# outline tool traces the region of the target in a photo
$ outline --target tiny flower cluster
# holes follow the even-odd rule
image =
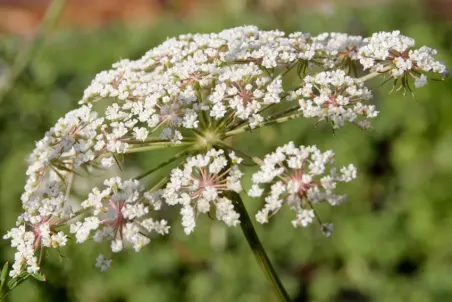
[[[214,206],[216,210],[216,218],[224,222],[229,226],[235,226],[240,223],[239,219],[239,215],[235,210],[232,202],[227,195],[228,191],[240,192],[242,188],[240,180],[243,175],[238,166],[242,160],[233,153],[226,155],[223,150],[210,149],[207,153],[188,158],[183,169],[176,169],[172,170],[170,180],[167,186],[163,191],[162,198],[170,205],[181,205],[182,224],[186,233],[189,234],[195,229],[197,213],[207,213],[211,210],[211,206]],[[232,164],[227,166],[229,160]]]
[[[110,166],[109,157],[102,156],[106,152],[105,144],[106,139],[101,131],[104,120],[93,111],[90,105],[84,105],[77,109],[69,112],[54,125],[50,130],[46,132],[45,137],[36,143],[36,147],[29,159],[30,164],[27,170],[27,179],[24,192],[21,197],[24,212],[18,217],[17,228],[13,228],[4,238],[12,240],[12,246],[17,247],[16,260],[10,273],[13,276],[18,276],[24,268],[30,273],[37,273],[39,265],[36,255],[38,248],[58,248],[66,244],[67,238],[63,232],[55,230],[55,226],[72,217],[73,213],[65,195],[66,184],[69,180],[69,172],[83,165],[99,165],[96,161],[100,160],[100,166]]]
[[[122,181],[118,176],[104,181],[106,188],[102,191],[96,187],[92,191],[87,198],[81,205],[83,209],[90,211],[92,215],[85,218],[83,222],[78,221],[70,225],[70,232],[75,234],[76,242],[81,243],[85,242],[88,238],[92,231],[95,231],[93,238],[95,242],[109,241],[112,252],[116,253],[121,251],[126,244],[130,244],[137,253],[144,246],[150,243],[149,234],[153,232],[163,235],[167,234],[170,228],[167,224],[167,220],[155,220],[149,217],[150,211],[157,209],[148,202],[141,192],[140,183],[136,180],[130,180]]]
[[[40,196],[46,191],[57,197],[60,187],[58,183],[64,183],[63,175],[66,171],[80,166],[83,164],[94,161],[98,157],[102,151],[100,145],[104,143],[103,136],[98,134],[100,128],[103,122],[103,118],[99,118],[97,113],[91,110],[90,106],[82,106],[81,108],[71,111],[64,117],[59,119],[55,126],[46,133],[45,137],[36,143],[36,147],[29,159],[30,164],[26,173],[28,177],[25,187],[25,191],[22,197],[23,206],[27,211],[25,221],[35,222],[40,221],[43,216],[60,216],[55,211],[46,213],[42,213],[42,208],[54,208],[54,206],[48,206]],[[52,184],[42,186],[43,180]]]
[[[253,185],[247,194],[252,197],[261,197],[265,190],[259,186],[263,184],[271,184],[269,193],[265,198],[265,207],[257,213],[256,218],[260,223],[267,223],[271,217],[277,213],[285,203],[296,212],[296,219],[291,222],[295,227],[301,226],[305,227],[312,223],[315,217],[314,204],[324,200],[334,206],[340,204],[345,200],[345,196],[334,194],[337,182],[348,182],[356,178],[356,169],[352,164],[341,169],[339,174],[334,167],[328,171],[327,166],[334,162],[334,153],[330,151],[322,152],[314,146],[305,146],[295,147],[294,143],[290,142],[282,147],[277,148],[275,152],[267,155],[259,171],[252,175]]]
[[[67,244],[67,236],[61,231],[56,231],[54,227],[56,223],[47,218],[39,223],[27,226],[21,225],[10,230],[3,238],[11,240],[11,246],[17,249],[15,256],[15,261],[9,274],[12,277],[18,277],[24,270],[31,274],[36,274],[40,270],[39,261],[36,255],[37,248],[58,248]]]
[[[324,60],[323,64],[327,69],[339,68],[352,67],[353,61],[358,61],[358,49],[365,44],[361,36],[356,36],[350,35],[343,33],[324,33],[314,38],[316,42],[320,43],[322,45],[320,49],[322,49],[324,53]]]
[[[332,122],[334,128],[338,128],[342,126],[347,122],[355,122],[363,128],[369,128],[368,120],[377,116],[378,112],[373,105],[365,105],[364,103],[372,98],[372,94],[364,85],[361,81],[346,75],[343,70],[337,70],[333,71],[328,71],[320,73],[314,76],[306,76],[304,79],[304,86],[290,94],[291,99],[299,99],[299,105],[304,117],[308,118],[315,117],[321,120],[328,120]],[[364,119],[356,121],[360,117]]]
[[[10,230],[3,238],[11,240],[11,245],[17,249],[13,266],[13,270],[9,271],[12,277],[17,277],[24,269],[31,274],[37,273],[39,269],[39,263],[36,253],[41,251],[44,247],[51,248],[58,248],[66,245],[67,237],[62,231],[56,231],[55,226],[72,215],[72,208],[65,203],[66,199],[64,195],[60,190],[58,182],[52,181],[40,186],[41,190],[31,193],[29,198],[24,200],[23,204],[24,212],[18,217],[17,227]]]
[[[382,32],[373,34],[370,38],[364,39],[365,45],[359,49],[359,59],[364,69],[369,69],[380,72],[386,72],[396,79],[402,79],[402,83],[406,85],[407,77],[410,76],[414,79],[416,89],[427,84],[427,78],[424,72],[436,73],[445,76],[448,70],[444,64],[434,59],[434,56],[438,53],[434,49],[424,46],[418,49],[413,49],[415,43],[414,39],[401,35],[399,31],[394,31],[390,33]]]

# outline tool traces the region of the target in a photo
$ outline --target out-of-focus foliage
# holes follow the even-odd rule
[[[299,144],[316,144],[323,149],[334,149],[339,163],[354,162],[360,171],[358,180],[342,189],[349,194],[349,202],[331,210],[324,208],[320,215],[336,224],[335,236],[326,239],[314,228],[304,230],[292,228],[289,210],[267,224],[256,228],[285,285],[295,301],[452,301],[452,203],[452,80],[444,82],[430,82],[428,86],[417,91],[415,96],[391,92],[391,84],[378,88],[375,98],[380,114],[369,133],[348,125],[335,133],[326,124],[296,120],[284,125],[255,131],[244,140],[237,139],[235,143],[243,149],[262,155],[291,140]],[[205,13],[201,10],[194,16],[186,20],[169,17],[148,28],[116,25],[90,32],[63,31],[53,36],[34,59],[8,96],[0,105],[0,234],[12,227],[20,210],[20,196],[24,183],[25,159],[35,143],[57,119],[75,106],[83,91],[95,74],[122,58],[137,58],[168,37],[187,32],[211,32],[243,24],[255,24],[265,29],[311,32],[336,31],[365,35],[378,31],[399,29],[404,34],[415,38],[418,46],[427,45],[438,49],[440,57],[452,67],[452,25],[429,19],[419,3],[404,2],[398,5],[352,9],[348,7],[331,6],[315,13],[307,13],[287,5],[274,11],[262,9],[258,1],[249,1],[248,6],[232,0],[222,11]],[[168,238],[156,238],[147,248],[136,254],[132,251],[116,255],[111,269],[102,274],[93,266],[98,250],[94,245],[75,246],[72,242],[58,254],[47,254],[43,269],[49,280],[45,283],[29,280],[7,298],[11,301],[275,301],[271,290],[253,257],[239,228],[228,229],[202,216],[195,232],[187,238],[176,221]],[[151,167],[168,156],[167,152],[150,152],[128,160],[135,168],[123,173],[131,177],[140,173],[143,167]],[[20,41],[10,38],[0,42],[0,62],[10,62],[21,45]],[[12,259],[14,253],[5,241],[0,241],[0,264]],[[249,211],[254,214],[261,205],[255,200],[245,199]],[[80,192],[92,185],[78,181]],[[149,184],[158,180],[161,174],[148,179]]]

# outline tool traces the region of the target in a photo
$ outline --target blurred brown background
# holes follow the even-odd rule
[[[224,1],[210,0],[92,0],[68,0],[60,20],[60,26],[68,27],[95,28],[116,21],[147,23],[152,21],[156,15],[163,12],[175,13],[186,19],[199,6],[205,7],[221,5]],[[0,0],[0,33],[19,34],[25,35],[32,34],[40,24],[50,0]],[[347,6],[378,5],[390,2],[395,2],[395,0],[338,0],[334,1],[322,0],[255,0],[250,2],[261,10],[276,11],[288,6],[302,6],[306,9],[319,10],[328,10],[329,5],[340,5],[347,2]],[[425,5],[427,10],[434,15],[448,18],[452,17],[452,0],[427,0]]]

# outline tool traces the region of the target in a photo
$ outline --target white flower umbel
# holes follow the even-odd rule
[[[26,173],[28,177],[25,187],[25,191],[22,197],[24,208],[41,208],[42,206],[36,199],[35,192],[39,195],[39,190],[44,190],[41,185],[44,181],[57,181],[61,187],[65,181],[62,177],[66,174],[66,172],[85,164],[94,162],[105,150],[104,147],[96,147],[105,144],[103,135],[99,135],[101,126],[104,120],[103,118],[99,118],[97,113],[91,110],[91,106],[83,106],[78,109],[72,111],[68,113],[55,124],[45,135],[45,137],[36,143],[36,147],[29,158],[30,164]],[[36,211],[28,211],[30,218],[35,215]],[[42,215],[36,219],[39,221]]]
[[[55,229],[59,223],[68,219],[73,215],[72,209],[65,196],[66,185],[69,180],[69,171],[83,165],[99,165],[95,162],[105,151],[105,137],[100,133],[104,119],[99,117],[97,113],[93,111],[90,105],[86,105],[68,113],[57,121],[54,127],[47,131],[44,138],[36,143],[36,147],[29,158],[29,166],[26,173],[27,179],[24,192],[21,197],[24,211],[18,218],[18,227],[11,230],[4,238],[12,240],[12,246],[17,247],[16,260],[10,275],[17,276],[25,270],[31,273],[37,273],[39,269],[39,264],[43,248],[58,248],[66,244],[67,238],[63,232]]]
[[[330,121],[335,129],[349,121],[365,128],[369,127],[369,120],[377,115],[375,107],[369,103],[372,94],[362,83],[377,77],[389,77],[409,89],[409,81],[417,87],[425,86],[430,74],[448,75],[446,67],[435,59],[436,51],[428,47],[414,48],[414,40],[398,33],[377,33],[368,38],[340,33],[324,33],[317,36],[299,32],[288,34],[277,30],[265,31],[253,26],[244,26],[208,34],[188,34],[166,40],[137,60],[124,59],[114,64],[110,70],[100,72],[85,91],[79,108],[67,113],[38,142],[29,159],[25,189],[21,197],[23,210],[15,226],[5,237],[16,250],[15,262],[9,275],[15,277],[38,273],[42,256],[50,249],[65,246],[68,239],[62,230],[69,225],[77,243],[81,243],[93,237],[95,241],[108,241],[112,252],[118,252],[129,245],[138,250],[149,242],[149,235],[168,233],[169,226],[165,220],[154,220],[151,216],[165,204],[181,205],[182,223],[187,234],[194,230],[197,216],[215,209],[216,218],[231,226],[239,225],[239,217],[245,234],[270,280],[277,280],[260,245],[255,245],[257,240],[240,197],[241,185],[240,157],[213,148],[234,150],[248,157],[247,153],[230,146],[229,138],[255,129],[298,118],[311,118]],[[260,171],[254,175],[250,196],[262,196],[264,189],[260,184],[271,183],[270,193],[266,195],[264,208],[256,217],[264,223],[286,203],[296,211],[295,226],[308,226],[317,215],[312,205],[324,199],[334,205],[343,201],[343,196],[333,194],[337,182],[353,180],[357,171],[352,165],[337,171],[326,167],[333,161],[332,151],[322,153],[313,146],[296,148],[289,144],[266,157]],[[123,181],[117,177],[107,180],[104,189],[94,188],[78,210],[70,191],[73,179],[98,169],[107,169],[127,162],[122,160],[128,153],[143,152],[170,147],[187,148],[141,175],[140,179],[190,154],[182,169],[175,169],[148,192],[143,193],[137,180]],[[95,265],[104,271],[112,261],[100,255]],[[322,229],[327,236],[333,230],[331,225],[323,224]],[[288,301],[287,295],[276,282],[281,297]],[[296,106],[288,108],[290,100],[296,100]],[[349,76],[364,73],[359,79]],[[302,83],[293,83],[297,75]],[[107,102],[99,106],[95,105],[97,101]],[[261,162],[250,154],[249,159]]]
[[[434,49],[424,46],[418,49],[413,49],[415,45],[414,39],[401,35],[399,31],[394,31],[390,33],[386,32],[375,33],[369,38],[364,39],[365,45],[359,49],[359,56],[360,62],[365,69],[370,69],[377,72],[385,73],[391,76],[395,79],[401,79],[402,86],[409,87],[408,76],[414,79],[416,88],[424,86],[427,82],[427,79],[423,73],[435,73],[446,77],[447,71],[446,66],[433,58],[438,53]]]
[[[280,102],[280,96],[283,91],[282,86],[282,80],[279,78],[273,79],[267,75],[259,66],[254,63],[247,63],[249,64],[236,65],[222,72],[218,79],[217,84],[208,100],[213,104],[210,115],[216,119],[220,119],[231,115],[236,117],[241,120],[248,120],[252,129],[264,119],[259,113],[263,106]]]
[[[315,146],[305,146],[295,147],[295,143],[291,142],[279,148],[273,153],[266,155],[259,171],[252,175],[253,185],[248,194],[252,197],[261,197],[265,191],[261,188],[261,184],[270,184],[270,191],[264,194],[265,198],[265,207],[257,213],[256,218],[260,223],[267,223],[270,217],[274,216],[285,203],[296,212],[296,219],[291,222],[296,227],[301,226],[305,227],[312,223],[315,217],[314,205],[319,202],[326,201],[333,206],[341,203],[345,200],[345,195],[336,195],[334,192],[337,182],[348,182],[356,178],[356,168],[352,165],[342,168],[339,173],[333,168],[327,167],[335,161],[333,151],[320,152]]]
[[[151,210],[156,210],[155,206],[152,209],[142,196],[140,184],[137,180],[130,180],[122,181],[119,177],[115,177],[104,181],[106,188],[101,191],[97,188],[94,188],[86,200],[82,203],[82,207],[90,212],[91,216],[86,217],[83,222],[79,221],[70,225],[70,232],[75,233],[76,243],[82,243],[87,240],[92,231],[96,231],[93,238],[96,242],[109,241],[112,252],[118,252],[122,250],[125,245],[129,244],[138,252],[142,247],[150,242],[149,234],[153,232],[163,235],[167,234],[169,230],[166,220],[156,221],[149,217]]]
[[[377,116],[378,112],[373,105],[363,104],[372,98],[371,92],[365,87],[363,82],[346,75],[345,71],[340,70],[322,72],[314,76],[306,76],[304,79],[304,85],[299,89],[291,93],[291,99],[297,99],[304,117],[310,118],[314,117],[320,120],[327,120],[331,122],[334,128],[338,128],[344,125],[345,122],[353,122],[365,128],[368,126],[367,120]]]
[[[207,213],[211,210],[211,206],[216,207],[216,215],[217,219],[223,221],[229,226],[236,226],[239,222],[239,215],[234,209],[232,202],[225,194],[228,191],[240,192],[242,189],[240,182],[243,173],[239,170],[238,165],[242,160],[233,154],[229,156],[225,154],[223,150],[210,149],[207,153],[188,158],[182,169],[176,169],[172,170],[170,180],[167,186],[163,191],[163,199],[170,205],[181,205],[182,224],[186,233],[189,234],[194,230],[196,223],[196,218],[199,213]],[[234,163],[228,167],[228,157]]]
[[[358,61],[358,48],[364,45],[362,36],[356,36],[350,35],[343,33],[332,33],[324,33],[317,36],[312,39],[322,46],[318,48],[324,53],[323,60],[323,65],[327,68],[331,69],[334,68],[338,68],[351,67],[352,61]]]
[[[40,261],[37,259],[42,257],[43,248],[58,248],[66,245],[67,241],[67,236],[61,231],[57,231],[55,227],[59,221],[53,218],[45,217],[40,222],[33,224],[21,225],[10,230],[3,238],[11,240],[11,246],[16,248],[15,261],[10,272],[10,277],[16,277],[25,271],[31,274],[35,274],[39,272]]]

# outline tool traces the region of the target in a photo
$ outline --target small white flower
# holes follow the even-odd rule
[[[423,74],[418,77],[415,77],[415,87],[418,88],[425,86],[427,83],[427,77]]]
[[[143,127],[137,128],[139,127],[134,127],[136,128],[133,128],[134,133],[133,134],[135,138],[136,139],[141,141],[145,141],[147,139],[149,131],[145,128]]]
[[[341,168],[342,177],[341,180],[345,182],[349,182],[357,177],[357,171],[356,167],[352,164],[349,165],[349,166]]]
[[[106,157],[102,158],[101,162],[101,166],[105,168],[108,168],[114,165],[115,161],[113,157],[111,156]]]
[[[294,227],[300,226],[305,227],[312,223],[315,217],[315,214],[313,210],[303,210],[305,209],[301,210],[297,213],[296,220],[293,220],[292,223]]]
[[[107,270],[111,265],[112,261],[111,259],[107,259],[101,254],[100,253],[96,259],[96,265],[94,265],[102,271],[100,272],[103,272]]]
[[[328,224],[322,224],[321,227],[322,233],[323,233],[325,237],[329,237],[331,236],[333,231],[334,231],[334,225],[330,223],[326,223]]]

